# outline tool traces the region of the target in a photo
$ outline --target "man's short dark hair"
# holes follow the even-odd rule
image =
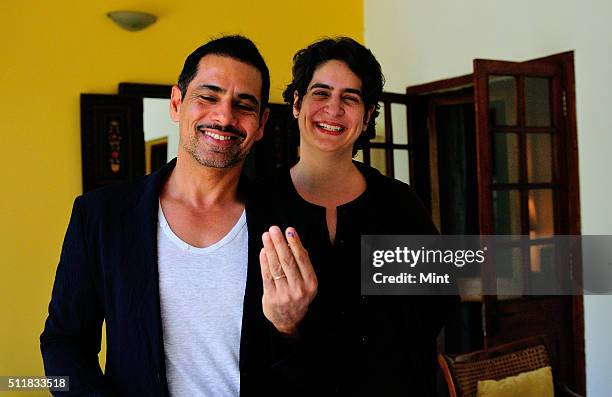
[[[186,94],[188,85],[193,79],[197,73],[200,60],[207,55],[211,55],[226,56],[250,65],[256,68],[260,72],[262,81],[260,116],[267,107],[269,99],[270,77],[268,68],[261,54],[253,42],[249,39],[243,36],[237,35],[228,35],[212,40],[201,46],[191,53],[186,59],[182,70],[178,79],[178,85],[183,99]]]
[[[292,107],[294,102],[294,92],[298,92],[298,105],[299,107],[314,74],[315,70],[324,63],[331,60],[343,61],[348,67],[361,81],[362,85],[361,89],[366,113],[374,105],[374,110],[370,118],[367,129],[358,138],[353,149],[353,155],[362,148],[363,144],[375,136],[375,120],[379,113],[379,101],[383,92],[384,79],[380,65],[370,50],[349,37],[324,38],[299,51],[293,57],[292,81],[283,92],[284,101]]]

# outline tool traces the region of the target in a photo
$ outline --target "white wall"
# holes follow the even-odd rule
[[[168,137],[167,156],[168,162],[177,156],[179,136],[178,133],[178,124],[172,121],[169,114],[169,99],[149,98],[143,98],[143,125],[145,141],[156,139],[167,136]]]
[[[365,42],[381,62],[387,80],[386,91],[403,92],[407,86],[471,73],[473,58],[521,61],[571,50],[575,50],[575,57],[581,209],[583,234],[612,234],[612,215],[608,203],[612,194],[610,171],[612,167],[612,120],[610,115],[612,102],[612,25],[610,21],[612,2],[605,0],[518,0],[512,1],[490,0],[364,0],[365,28]],[[599,297],[585,297],[585,325],[587,380],[587,391],[591,397],[612,396],[612,344],[609,334],[612,324],[612,296]]]

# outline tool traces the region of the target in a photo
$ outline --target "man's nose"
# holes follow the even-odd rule
[[[223,126],[230,125],[235,125],[236,119],[233,106],[233,102],[229,99],[225,99],[218,102],[215,107],[213,113],[213,121]]]

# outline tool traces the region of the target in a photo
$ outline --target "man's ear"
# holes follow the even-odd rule
[[[265,126],[268,120],[270,110],[267,106],[260,118],[259,126],[256,137],[255,138],[256,141],[260,140],[263,136],[264,134]]]
[[[180,90],[178,86],[174,85],[171,92],[170,107],[170,117],[174,122],[178,122],[180,117],[180,107],[182,103],[182,95]]]
[[[375,109],[375,105],[372,105],[366,112],[366,113],[364,116],[364,125],[363,130],[364,132],[367,128],[369,124],[370,119]]]
[[[294,100],[292,109],[293,111],[293,115],[296,120],[299,116],[300,109],[299,102],[299,95],[297,90],[295,90],[294,93]]]

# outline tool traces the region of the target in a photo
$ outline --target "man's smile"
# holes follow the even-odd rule
[[[214,138],[214,139],[223,141],[232,140],[243,139],[239,137],[234,135],[223,135],[213,132],[206,130],[202,130],[201,132],[205,135]]]
[[[246,134],[236,128],[231,126],[211,125],[205,125],[201,124],[196,127],[197,130],[205,136],[218,142],[241,141],[246,138]]]

